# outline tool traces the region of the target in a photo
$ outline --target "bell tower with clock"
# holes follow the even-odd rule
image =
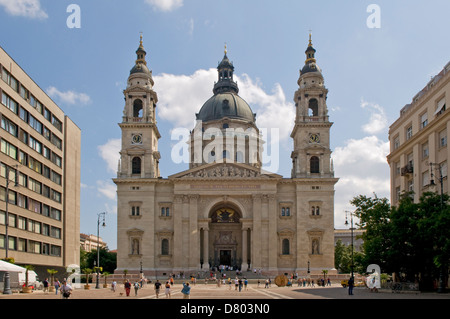
[[[292,178],[328,178],[334,175],[331,161],[330,138],[330,130],[333,123],[329,122],[328,111],[326,102],[328,91],[324,84],[324,80],[321,69],[316,63],[315,55],[316,51],[312,45],[311,34],[308,46],[305,52],[306,56],[305,66],[300,70],[300,76],[298,80],[299,89],[295,92],[294,99],[296,110],[296,116],[295,125],[291,135],[294,141],[294,149],[291,156],[293,165],[292,172]]]
[[[121,154],[118,171],[118,178],[157,178],[160,176],[159,167],[160,154],[158,150],[158,141],[161,137],[157,127],[155,112],[156,105],[158,101],[157,95],[153,88],[154,82],[152,78],[152,71],[147,67],[146,56],[146,52],[143,46],[141,34],[140,44],[136,52],[137,56],[135,64],[131,70],[127,83],[127,88],[123,91],[125,102],[122,121],[119,125],[122,131],[122,137]]]

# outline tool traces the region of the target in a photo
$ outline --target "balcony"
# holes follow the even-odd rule
[[[401,168],[401,176],[406,176],[413,173],[413,165],[411,164],[407,164],[407,165]]]

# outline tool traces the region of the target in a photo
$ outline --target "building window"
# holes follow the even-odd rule
[[[421,117],[421,125],[420,123],[421,129],[422,129],[426,127],[428,123],[427,113],[424,113]]]
[[[310,160],[310,173],[318,173],[320,172],[319,165],[319,158],[316,156],[312,156]]]
[[[447,139],[446,130],[439,132],[439,147],[443,147],[447,146]]]
[[[318,116],[318,103],[317,99],[311,99],[309,102],[309,116]]]
[[[132,174],[140,174],[141,172],[141,158],[139,157],[134,157],[132,160]]]
[[[141,118],[142,116],[143,105],[142,100],[138,99],[136,99],[133,104],[133,117],[137,118]]]
[[[422,158],[424,159],[428,158],[429,154],[429,150],[428,143],[424,143],[422,146]]]
[[[282,244],[282,255],[289,255],[290,253],[290,244],[289,239],[283,239]]]
[[[161,207],[161,216],[164,217],[169,217],[170,215],[170,207]]]
[[[281,216],[284,217],[291,216],[290,211],[290,207],[281,207]]]
[[[411,139],[413,134],[412,133],[412,126],[409,126],[406,130],[406,140],[407,140]]]
[[[138,206],[132,206],[131,209],[131,215],[134,216],[140,216],[140,207]]]
[[[162,239],[161,244],[161,255],[162,255],[166,256],[169,255],[169,240],[167,239]]]
[[[312,206],[311,209],[311,215],[314,216],[319,216],[320,214],[320,207],[318,206]]]

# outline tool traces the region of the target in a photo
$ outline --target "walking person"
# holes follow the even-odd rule
[[[155,292],[156,296],[156,298],[159,298],[159,295],[161,284],[159,281],[160,280],[157,280],[154,285]]]
[[[130,294],[131,286],[131,284],[128,279],[127,279],[124,284],[124,286],[127,298]]]
[[[171,298],[171,286],[168,280],[165,285],[165,292],[166,298]]]
[[[55,279],[54,283],[55,291],[56,296],[58,293],[59,287],[60,289],[60,283],[58,279]]]
[[[352,275],[348,281],[348,293],[349,295],[353,295],[354,279]]]
[[[140,287],[140,285],[138,281],[137,280],[134,284],[135,296],[139,295],[138,294],[138,291]]]
[[[113,280],[111,285],[111,289],[114,293],[116,291],[116,287],[117,283],[115,280]]]
[[[72,292],[72,287],[69,285],[68,285],[66,281],[63,281],[63,283],[60,289],[61,291],[61,295],[63,299],[68,299],[70,296]]]
[[[43,292],[46,294],[48,294],[49,286],[48,278],[46,278],[43,282]]]
[[[181,291],[183,295],[183,299],[190,299],[190,293],[191,287],[189,286],[189,282],[185,282],[187,283],[183,283],[183,289]]]

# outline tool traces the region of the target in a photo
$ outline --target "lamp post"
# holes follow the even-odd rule
[[[351,255],[351,276],[353,279],[354,275],[354,255],[353,257],[354,252],[353,235],[353,229],[354,231],[353,224],[353,213],[348,211],[344,211],[346,212],[346,216],[345,225],[348,226],[347,213],[350,214],[351,224],[350,231],[351,229],[351,248],[352,246]]]
[[[441,191],[440,198],[440,203],[441,213],[444,208],[443,195],[444,194],[443,187],[443,180],[442,167],[437,163],[429,163],[431,172],[431,179],[430,183],[431,185],[435,185],[433,177],[434,176],[433,171],[433,166],[437,166],[437,168],[434,168],[439,170],[439,179]],[[440,268],[439,277],[439,286],[437,292],[440,293],[446,292],[445,291],[444,274],[444,270],[442,265]]]
[[[9,239],[8,235],[9,217],[8,205],[9,203],[9,193],[10,169],[9,167],[6,163],[5,166],[6,188],[5,195],[5,257],[6,261],[8,259]],[[3,294],[8,294],[6,295],[12,294],[12,292],[10,286],[10,275],[8,271],[6,271],[4,277],[5,277],[4,282],[4,287]],[[17,186],[17,176],[16,174],[15,181],[15,186]],[[17,169],[18,165],[16,165]],[[17,175],[17,170],[16,173]]]
[[[96,289],[99,289],[99,272],[100,266],[99,255],[99,243],[100,239],[99,235],[100,223],[100,219],[103,215],[103,219],[102,226],[104,227],[106,226],[105,221],[105,217],[106,213],[104,212],[98,214],[97,231],[97,258],[96,277]]]

